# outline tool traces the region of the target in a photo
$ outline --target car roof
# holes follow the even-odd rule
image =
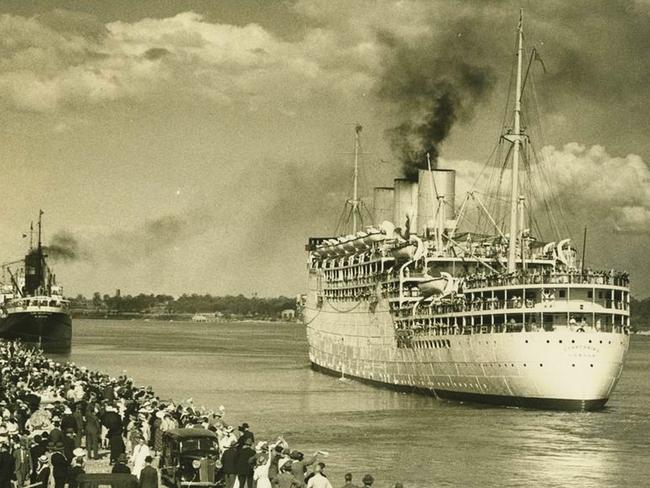
[[[201,428],[179,428],[175,429],[172,429],[163,433],[167,436],[179,439],[198,438],[211,438],[216,439],[217,437],[215,433],[209,430]]]

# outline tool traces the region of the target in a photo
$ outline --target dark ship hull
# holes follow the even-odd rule
[[[45,353],[67,353],[71,350],[72,327],[71,317],[68,313],[60,311],[24,311],[10,313],[5,317],[0,318],[0,338],[7,340],[18,340],[41,348]]]

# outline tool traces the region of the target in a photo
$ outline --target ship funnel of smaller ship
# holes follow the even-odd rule
[[[405,179],[394,179],[393,222],[396,226],[404,230],[406,229],[407,221],[410,232],[414,233],[417,228],[418,214],[418,183]]]
[[[375,225],[379,225],[385,221],[393,221],[393,212],[394,190],[392,187],[375,187],[373,191],[373,220]]]
[[[427,170],[419,170],[419,176],[417,208],[418,219],[417,222],[417,234],[422,236],[432,234],[437,225],[439,216],[438,211],[441,199],[443,212],[441,221],[444,228],[449,227],[449,223],[455,219],[455,209],[454,205],[455,197],[455,171],[448,169],[435,169],[430,172]]]

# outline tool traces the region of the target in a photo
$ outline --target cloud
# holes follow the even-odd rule
[[[102,26],[80,14],[59,10],[51,15],[28,18],[7,14],[0,16],[0,52],[4,61],[0,62],[0,95],[13,109],[44,112],[127,99],[131,101],[146,100],[164,92],[193,97],[200,96],[226,103],[261,103],[265,100],[306,101],[316,91],[336,92],[338,87],[348,89],[357,82],[364,83],[363,78],[349,78],[344,67],[321,65],[311,57],[322,40],[312,35],[297,43],[285,42],[256,23],[238,26],[208,22],[198,13],[186,12],[162,19],[143,19],[135,22],[113,21]]]
[[[598,223],[605,223],[612,230],[621,234],[650,234],[650,168],[640,156],[632,154],[620,157],[610,155],[604,147],[597,145],[589,147],[573,142],[560,147],[546,146],[540,152],[541,164],[533,165],[529,178],[522,181],[522,190],[531,189],[536,193],[531,203],[533,213],[538,213],[546,218],[549,211],[546,205],[563,207],[556,216],[568,220],[563,224],[584,225],[584,219]],[[456,199],[458,204],[470,190],[477,190],[491,199],[498,195],[501,212],[509,205],[510,172],[494,166],[484,168],[481,164],[471,161],[456,161],[442,160],[440,165],[457,170],[457,184]],[[535,179],[535,186],[525,186],[530,179]],[[499,174],[490,176],[490,172]]]

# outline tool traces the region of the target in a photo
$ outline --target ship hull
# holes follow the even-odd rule
[[[377,387],[381,387],[404,393],[410,393],[431,396],[438,399],[469,403],[548,410],[573,411],[590,411],[602,409],[607,402],[608,398],[589,400],[559,399],[549,398],[520,397],[503,395],[477,394],[460,391],[453,391],[392,384],[352,375],[345,375],[345,378]],[[312,369],[321,373],[340,378],[343,373],[320,366],[315,363],[311,363]]]
[[[0,338],[7,340],[19,340],[27,344],[41,347],[45,353],[67,353],[71,350],[72,328],[72,322],[69,314],[58,311],[23,311],[9,313],[6,317],[0,318]]]
[[[619,379],[630,338],[626,334],[599,332],[528,332],[457,335],[440,335],[427,338],[412,347],[398,347],[392,318],[386,301],[382,300],[372,309],[364,302],[349,302],[335,307],[326,301],[319,307],[309,299],[305,312],[310,359],[313,369],[403,391],[428,394],[442,399],[544,409],[577,410],[595,410],[604,406]]]

